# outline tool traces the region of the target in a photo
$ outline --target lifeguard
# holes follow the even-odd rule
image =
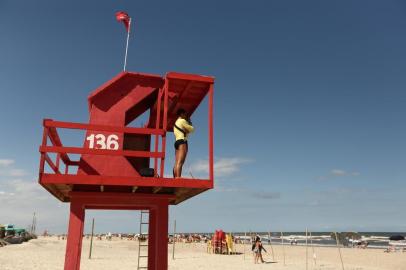
[[[173,174],[174,178],[180,178],[182,173],[182,168],[186,158],[188,150],[188,140],[187,142],[188,135],[194,131],[194,128],[184,109],[180,109],[176,112],[178,117],[174,125],[173,132],[174,132],[175,140],[174,146],[175,148],[175,162],[173,170]]]

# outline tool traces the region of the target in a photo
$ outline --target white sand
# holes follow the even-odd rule
[[[275,257],[275,262],[255,265],[251,254],[248,250],[250,246],[246,245],[247,255],[218,255],[206,254],[206,244],[184,244],[178,243],[176,247],[175,260],[172,260],[172,245],[169,245],[169,270],[193,269],[191,270],[203,269],[283,269],[287,270],[300,269],[306,269],[306,247],[294,246],[285,246],[286,265],[283,264],[283,251],[282,246],[273,246]],[[0,248],[0,270],[58,270],[63,269],[66,240],[57,240],[57,238],[41,238],[19,245],[10,245]],[[88,259],[90,241],[84,238],[83,244],[81,270],[126,269],[136,269],[138,247],[136,241],[120,240],[107,241],[94,239],[94,243],[92,259]],[[345,268],[347,270],[406,270],[406,252],[386,253],[381,250],[368,249],[364,250],[347,248],[341,250]],[[336,248],[316,247],[317,264],[314,266],[312,249],[308,248],[308,269],[342,270],[338,251]],[[272,262],[271,250],[269,246],[265,245],[268,251],[264,258],[267,262]],[[237,251],[242,252],[244,247],[238,244]]]

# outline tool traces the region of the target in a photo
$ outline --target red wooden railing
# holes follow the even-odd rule
[[[157,166],[159,159],[162,164],[165,158],[165,151],[163,148],[159,152],[157,146],[151,151],[118,150],[98,149],[94,149],[79,147],[67,147],[63,145],[59,136],[57,129],[69,129],[86,130],[112,132],[131,134],[144,134],[154,136],[156,136],[158,142],[160,136],[161,140],[166,134],[163,129],[140,128],[124,127],[119,127],[100,125],[94,125],[78,123],[54,121],[50,119],[46,119],[43,123],[44,129],[42,144],[39,149],[41,154],[40,167],[40,173],[43,173],[45,168],[45,163],[48,164],[55,174],[61,174],[60,169],[61,159],[65,166],[65,174],[68,174],[70,166],[79,166],[79,160],[75,161],[71,160],[68,154],[77,154],[100,155],[113,156],[136,157],[154,158],[155,172],[157,173],[158,166]],[[49,153],[56,153],[56,160],[55,162],[50,158]],[[162,166],[159,175],[163,175]],[[48,145],[48,138],[51,144],[52,145]]]

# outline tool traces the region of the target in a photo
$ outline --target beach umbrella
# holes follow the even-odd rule
[[[389,240],[394,241],[406,240],[405,239],[405,237],[401,235],[394,235],[392,236],[391,237],[390,235]]]

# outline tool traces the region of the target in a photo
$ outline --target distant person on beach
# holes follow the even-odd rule
[[[175,144],[174,142],[175,152],[175,164],[173,170],[173,178],[180,178],[182,173],[182,168],[186,158],[188,150],[188,140],[187,142],[188,135],[194,131],[194,128],[184,109],[180,109],[176,112],[178,117],[174,125],[174,129],[173,130],[175,138]]]
[[[261,259],[261,263],[262,263],[266,262],[264,261],[262,255],[262,251],[263,249],[266,253],[267,252],[263,246],[261,241],[259,237],[257,236],[255,240],[255,242],[252,246],[252,250],[254,253],[254,263],[257,264]]]

